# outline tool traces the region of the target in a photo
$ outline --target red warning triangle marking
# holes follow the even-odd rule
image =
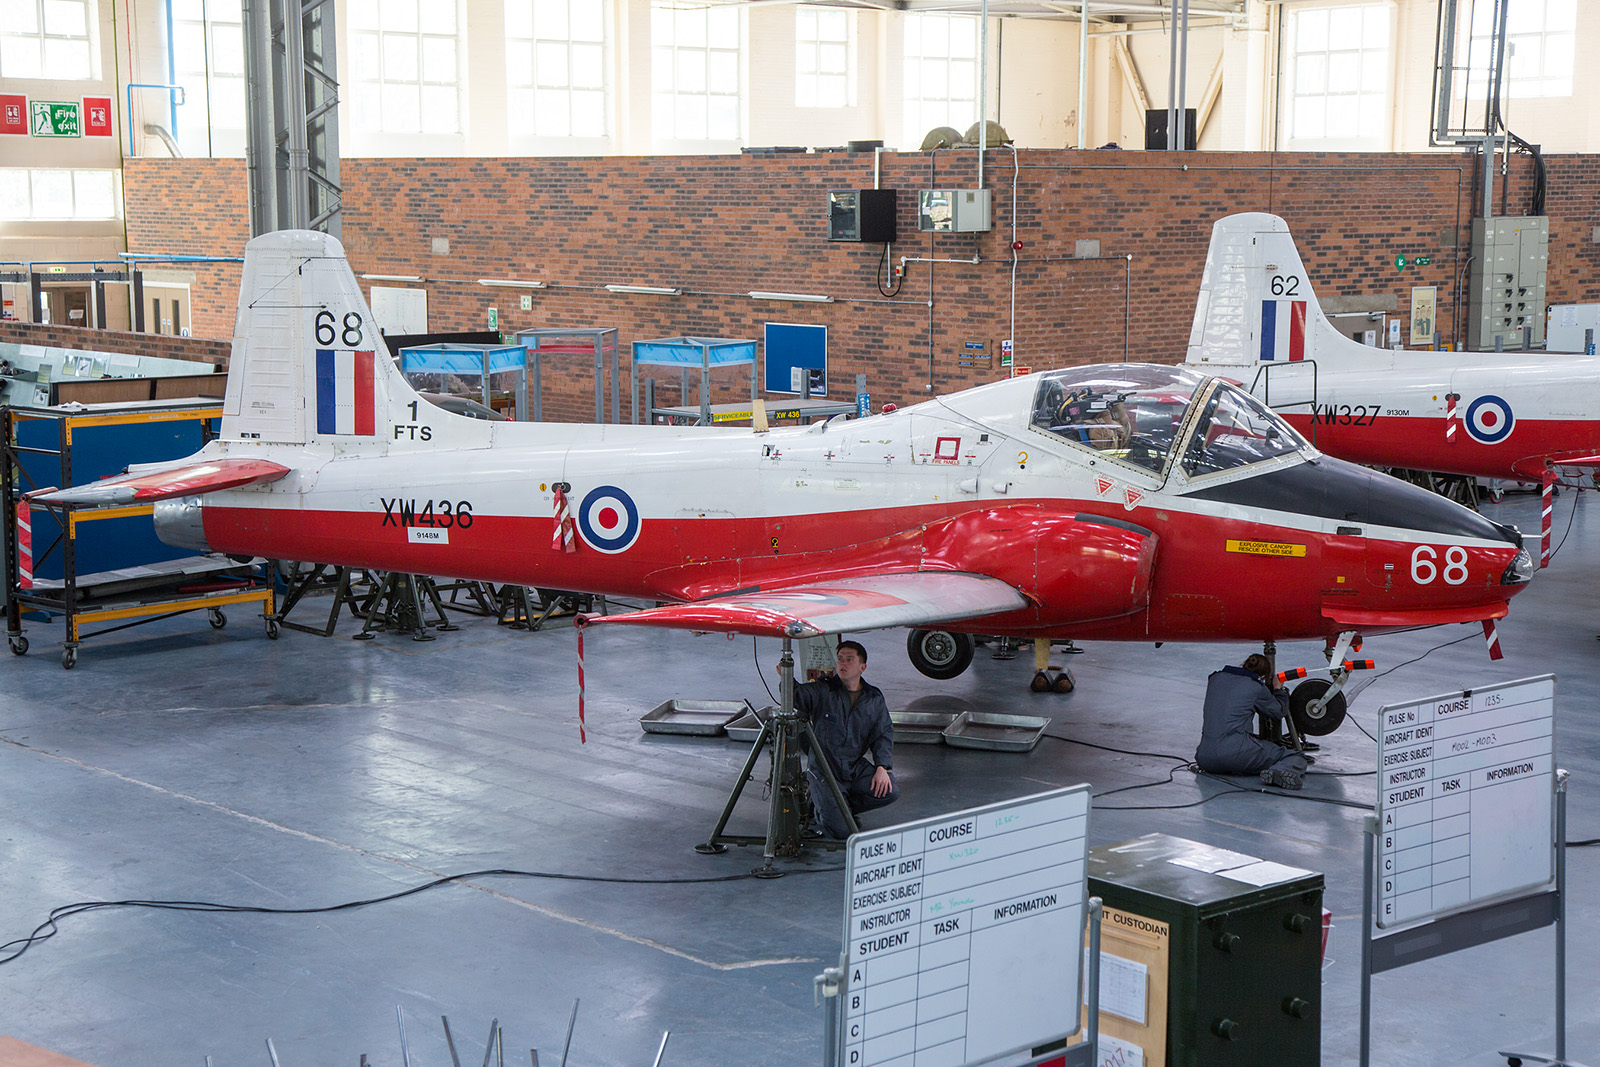
[[[1098,494],[1102,496],[1106,495],[1114,489],[1115,484],[1111,479],[1101,476],[1096,478],[1096,485]]]
[[[1126,508],[1131,509],[1139,503],[1143,498],[1144,494],[1135,489],[1129,487],[1124,489],[1124,502]]]

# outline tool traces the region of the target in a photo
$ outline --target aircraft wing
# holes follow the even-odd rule
[[[797,638],[899,626],[927,626],[1020,609],[1030,603],[1017,589],[998,579],[964,572],[920,571],[816,582],[776,589],[730,594],[615,616],[586,616],[585,625],[616,623]]]
[[[217,460],[151,471],[139,471],[81,486],[30,493],[28,498],[39,502],[94,506],[117,506],[151,502],[172,497],[198,494],[277,480],[289,473],[290,468],[265,460],[236,458]]]

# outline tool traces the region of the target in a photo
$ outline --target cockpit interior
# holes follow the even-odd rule
[[[1041,375],[1034,399],[1031,426],[1061,440],[1166,477],[1176,456],[1186,478],[1194,479],[1310,449],[1309,445],[1289,424],[1245,392],[1221,380],[1199,375],[1184,367],[1102,364],[1061,369]]]

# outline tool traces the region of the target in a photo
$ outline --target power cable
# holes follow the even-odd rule
[[[676,878],[642,878],[596,875],[584,875],[498,868],[479,870],[441,877],[391,894],[326,906],[297,908],[226,904],[201,901],[151,900],[90,901],[59,906],[26,937],[15,939],[0,946],[0,966],[14,961],[34,945],[50,939],[57,933],[60,920],[93,911],[115,908],[142,908],[154,910],[246,914],[308,915],[346,911],[405,898],[452,883],[490,876],[504,876],[612,884],[666,885],[671,884],[703,884],[741,881],[758,877],[754,872],[715,876]],[[803,874],[844,871],[842,866],[797,869],[787,873]]]

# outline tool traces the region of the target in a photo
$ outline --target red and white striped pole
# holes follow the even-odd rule
[[[31,506],[27,500],[19,500],[16,508],[18,587],[22,589],[31,589],[33,585],[33,561],[31,537]]]
[[[1495,625],[1492,620],[1484,619],[1482,623],[1485,638],[1488,646],[1490,660],[1498,660],[1504,658],[1500,647]]]
[[[1555,475],[1552,470],[1547,469],[1544,473],[1542,481],[1541,545],[1540,568],[1548,567],[1552,549],[1552,516]]]
[[[1446,416],[1446,445],[1453,445],[1456,439],[1457,425],[1457,402],[1459,398],[1459,394],[1452,392],[1446,394],[1447,405]]]
[[[583,613],[575,615],[574,626],[577,636],[578,668],[578,716],[580,732],[580,744],[586,743],[585,714],[584,639],[584,630],[586,623]]]

